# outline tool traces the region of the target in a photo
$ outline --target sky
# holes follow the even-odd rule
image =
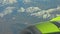
[[[1,23],[0,28],[0,34],[19,34],[20,31],[26,27],[32,24],[35,24],[43,21],[47,21],[50,20],[55,17],[60,16],[60,0],[0,0],[0,25]]]

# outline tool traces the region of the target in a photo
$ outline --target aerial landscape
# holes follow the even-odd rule
[[[20,31],[26,27],[33,24],[39,23],[39,22],[51,20],[51,19],[56,17],[59,16],[60,16],[60,0],[0,0],[0,34],[19,34]],[[48,25],[47,24],[47,26],[48,26]]]

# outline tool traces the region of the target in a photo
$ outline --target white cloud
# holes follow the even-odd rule
[[[36,12],[42,10],[38,7],[29,7],[25,9],[25,8],[22,7],[18,9],[17,12],[24,12],[31,13]]]
[[[28,7],[26,10],[26,12],[31,13],[36,12],[42,10],[38,7]]]
[[[23,0],[23,3],[26,4],[31,3],[31,0]]]
[[[21,7],[18,11],[19,12],[25,12],[32,16],[36,16],[40,18],[40,16],[44,15],[43,16],[43,18],[50,17],[52,15],[50,14],[56,12],[60,11],[60,7],[58,6],[57,8],[47,9],[48,10],[43,10],[38,7],[29,7],[25,9],[26,8]]]
[[[51,16],[50,12],[51,13],[56,11],[57,13],[59,9],[60,12],[60,7],[56,7],[58,8],[54,8],[46,10],[42,10],[38,12],[34,13],[31,14],[32,17],[33,15],[36,16],[41,17],[39,16],[43,15],[43,18],[50,17]]]
[[[5,15],[2,13],[0,13],[0,17],[3,17]]]
[[[22,6],[19,10],[18,8],[18,12],[24,12],[25,10]]]
[[[17,0],[2,0],[1,3],[4,4],[10,4],[17,3]]]
[[[50,17],[52,15],[48,14],[44,14],[43,17],[44,18]]]
[[[60,7],[59,5],[56,9],[60,11]]]
[[[4,9],[5,10],[0,13],[0,17],[4,17],[4,16],[13,12],[12,10],[16,7],[6,7],[8,8]]]
[[[17,3],[17,0],[0,0],[0,7],[2,7],[8,4],[12,4]]]

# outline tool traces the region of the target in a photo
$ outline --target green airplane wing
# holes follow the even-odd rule
[[[54,18],[51,20],[49,21],[60,21],[60,16],[59,16],[55,18]]]
[[[37,29],[43,33],[48,33],[55,32],[59,32],[59,30],[57,26],[52,23],[48,22],[44,22],[44,23],[37,24],[36,27]]]
[[[60,25],[58,28],[57,24],[58,26],[58,22],[56,21],[60,21],[60,16],[59,16],[55,18],[54,18],[51,20],[46,22],[42,22],[42,23],[36,25],[36,28],[40,31],[45,34],[46,32],[46,34],[51,33],[53,34],[53,32],[57,32],[58,33],[59,32],[60,34]],[[54,23],[53,24],[53,22],[54,22]],[[60,24],[60,23],[59,22],[59,24]]]

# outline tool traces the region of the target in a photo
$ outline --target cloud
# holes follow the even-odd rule
[[[5,15],[2,13],[0,13],[0,17],[3,17]]]
[[[4,17],[4,16],[13,12],[13,9],[16,7],[6,7],[8,8],[4,9],[5,10],[0,13],[0,17]]]
[[[38,1],[51,1],[49,0],[23,0],[24,5],[25,4],[34,3]]]
[[[60,10],[60,6],[59,6],[55,9]]]
[[[50,14],[56,12],[60,12],[60,7],[56,7],[58,8],[54,8],[46,10],[42,10],[38,12],[30,14],[32,15],[30,16],[35,16],[39,17],[43,15],[43,18],[50,17],[52,15]],[[57,13],[55,13],[55,14],[56,14]]]
[[[25,10],[22,6],[21,8],[16,11],[18,12],[24,12]]]
[[[17,0],[4,0],[4,2],[7,2],[12,4],[17,2]]]
[[[17,0],[0,0],[0,7],[2,7],[8,4],[10,5],[11,4],[17,3]]]
[[[37,12],[41,10],[39,7],[29,7],[25,9],[26,8],[22,7],[18,9],[17,12],[23,12],[30,13]]]
[[[31,3],[31,0],[23,0],[23,3],[26,4]]]
[[[0,4],[4,5],[9,4],[17,3],[17,0],[0,0]]]
[[[31,13],[36,12],[42,10],[38,7],[28,7],[26,10],[27,13]]]
[[[56,7],[58,8],[53,8],[45,10],[41,9],[38,7],[29,7],[25,9],[26,8],[21,7],[18,11],[19,12],[25,12],[32,16],[35,16],[40,18],[42,15],[44,19],[45,18],[46,18],[51,16],[52,14],[54,18],[54,14],[55,12],[56,16],[60,15],[58,14],[60,11],[60,6]],[[58,13],[57,14],[57,12],[58,12]]]

